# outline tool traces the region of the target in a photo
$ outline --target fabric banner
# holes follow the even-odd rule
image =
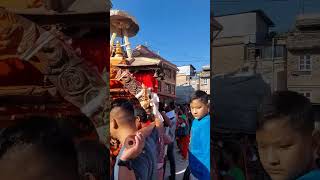
[[[138,72],[133,74],[136,80],[144,84],[146,87],[151,88],[152,88],[152,92],[157,93],[158,89],[158,82],[156,78],[154,76],[153,78],[154,74],[152,71],[145,72],[143,70],[142,72]]]

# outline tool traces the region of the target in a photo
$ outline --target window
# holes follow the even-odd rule
[[[274,57],[276,58],[280,57],[284,57],[285,49],[285,47],[283,46],[275,46],[274,53]]]
[[[312,60],[310,55],[301,55],[299,61],[299,70],[302,71],[311,71],[311,62]]]
[[[172,75],[171,71],[172,70],[168,69],[168,76],[170,80],[172,76]]]
[[[165,76],[166,78],[171,79],[172,76],[171,71],[170,69],[166,69],[164,70]]]
[[[285,52],[286,50],[285,46],[281,45],[276,45],[275,47],[274,45],[274,49],[273,56],[275,58],[280,58],[285,56]],[[263,58],[268,60],[272,59],[272,46],[267,46],[263,48],[263,50],[262,54]]]
[[[203,84],[206,85],[208,84],[208,79],[206,78],[204,79],[203,80]]]
[[[177,72],[173,71],[173,79],[176,80],[176,73]]]
[[[171,92],[171,85],[167,83],[166,84],[166,92],[170,94]]]
[[[172,90],[171,94],[175,95],[175,85],[172,85]]]
[[[312,95],[311,92],[301,92],[301,94],[310,99]]]
[[[311,98],[311,93],[310,92],[306,92],[305,95],[307,98]]]
[[[255,58],[259,58],[257,59],[261,58],[261,49],[255,49]]]

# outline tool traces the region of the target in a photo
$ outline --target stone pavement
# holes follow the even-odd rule
[[[183,178],[184,173],[188,165],[188,160],[183,160],[183,159],[175,142],[175,150],[176,154],[175,152],[176,172],[176,180],[182,180]],[[169,180],[170,172],[170,168],[169,161],[167,161],[166,165],[165,180]]]

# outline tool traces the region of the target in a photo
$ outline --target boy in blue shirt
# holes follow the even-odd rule
[[[195,119],[193,120],[191,130],[191,136],[189,150],[189,168],[192,175],[196,178],[200,180],[210,180],[210,126],[209,103],[209,97],[205,92],[198,90],[193,93],[191,97],[190,106],[191,112]]]

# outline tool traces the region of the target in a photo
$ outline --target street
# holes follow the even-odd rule
[[[175,144],[175,153],[176,151],[175,155],[176,169],[176,180],[182,180],[183,178],[184,173],[188,165],[188,160],[183,160],[176,143]],[[170,172],[170,165],[168,160],[166,164],[165,180],[169,180]]]

